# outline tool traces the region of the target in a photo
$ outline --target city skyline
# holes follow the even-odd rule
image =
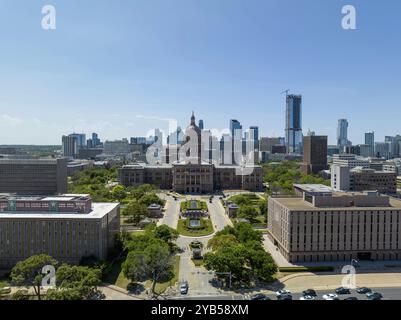
[[[237,119],[247,128],[254,125],[260,126],[259,136],[285,136],[285,96],[280,93],[288,88],[292,94],[303,94],[303,134],[310,129],[321,135],[328,135],[330,144],[335,144],[337,120],[345,117],[350,123],[348,137],[355,144],[364,143],[364,132],[375,131],[376,141],[384,141],[384,136],[397,134],[401,109],[388,93],[400,87],[401,81],[396,75],[401,71],[401,64],[397,55],[400,50],[399,36],[400,22],[397,15],[401,6],[398,1],[388,1],[380,6],[384,15],[376,15],[377,7],[374,2],[352,1],[358,12],[357,30],[346,31],[341,28],[341,9],[345,2],[333,1],[326,3],[312,0],[301,3],[290,1],[254,1],[253,5],[244,7],[244,1],[231,1],[230,5],[208,1],[192,3],[177,1],[151,3],[139,0],[132,3],[121,3],[113,6],[105,1],[98,1],[95,8],[90,3],[80,4],[80,11],[71,4],[61,1],[53,1],[57,14],[57,30],[45,31],[40,27],[42,2],[38,1],[16,1],[4,3],[0,18],[0,29],[7,30],[13,24],[13,33],[2,31],[3,49],[0,53],[3,68],[0,80],[3,90],[0,102],[0,144],[60,144],[60,136],[73,132],[98,132],[101,137],[111,140],[144,135],[152,128],[161,128],[162,119],[175,118],[181,124],[185,124],[188,112],[195,109],[207,128],[227,129],[229,119]],[[387,126],[383,126],[371,114],[382,110]],[[276,13],[286,11],[285,25]]]

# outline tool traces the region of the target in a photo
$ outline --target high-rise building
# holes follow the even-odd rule
[[[35,195],[52,194],[64,193],[67,192],[67,159],[63,158],[59,159],[9,159],[5,158],[0,160],[0,193],[11,193]]]
[[[373,132],[368,132],[366,133],[365,134],[365,144],[374,147],[375,139],[375,133]]]
[[[302,129],[302,95],[287,95],[286,98],[286,137],[287,153],[302,153],[302,144],[303,140]]]
[[[350,145],[350,141],[348,139],[348,121],[345,119],[340,119],[338,120],[337,135],[337,145],[341,148],[339,149],[343,152],[342,148],[346,146]]]
[[[71,158],[75,158],[78,153],[78,148],[77,137],[73,136],[62,136],[62,152],[64,157]]]
[[[99,138],[98,139],[98,134],[96,133],[92,133],[92,140],[93,148],[99,147],[101,144],[101,142]]]
[[[198,125],[199,129],[204,130],[204,122],[201,118],[198,123]]]
[[[390,155],[390,144],[387,142],[375,142],[375,157],[389,159]]]
[[[249,130],[250,138],[250,139],[254,141],[254,148],[255,150],[259,150],[259,127],[257,126],[250,126]]]
[[[242,157],[242,127],[241,123],[237,120],[235,119],[231,119],[230,122],[230,129],[232,141],[232,164],[239,164],[240,160]]]
[[[272,153],[272,147],[274,146],[281,145],[285,145],[285,138],[283,137],[261,137],[259,143],[259,150],[263,152],[268,152]]]
[[[86,146],[86,134],[80,133],[73,133],[68,136],[72,137],[76,137],[77,141],[77,150]]]
[[[301,167],[302,173],[306,175],[313,173],[314,174],[318,174],[319,172],[328,168],[327,161],[327,136],[320,136],[313,135],[309,136],[305,136],[303,141],[304,146],[303,163]]]

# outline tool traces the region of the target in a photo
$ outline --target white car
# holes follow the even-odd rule
[[[338,295],[336,294],[325,294],[327,295],[323,295],[323,299],[326,300],[338,300]]]
[[[300,297],[299,300],[315,300],[315,297],[307,295]]]
[[[282,289],[284,290],[280,290],[276,292],[276,296],[286,295],[290,295],[291,293],[290,291],[286,290]]]

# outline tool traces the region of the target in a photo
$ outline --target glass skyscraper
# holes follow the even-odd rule
[[[302,153],[302,144],[303,140],[302,127],[302,95],[287,95],[286,98],[286,131],[285,129],[287,152],[290,153]]]
[[[338,120],[337,135],[337,145],[340,147],[342,147],[350,145],[350,143],[348,139],[348,121],[345,119],[340,119]]]

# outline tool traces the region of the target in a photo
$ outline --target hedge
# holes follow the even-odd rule
[[[282,272],[313,272],[322,271],[320,272],[329,271],[334,271],[335,268],[332,266],[314,266],[312,267],[279,267],[279,271]]]

